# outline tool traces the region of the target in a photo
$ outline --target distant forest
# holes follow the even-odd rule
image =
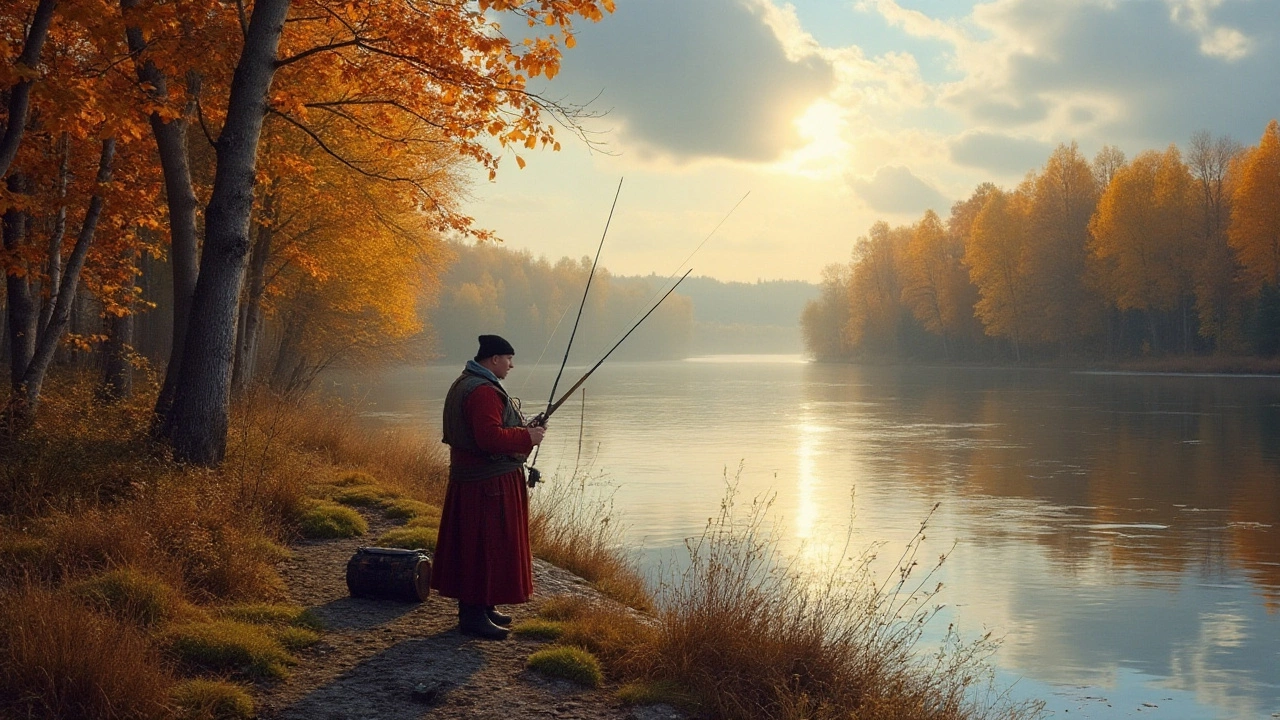
[[[547,347],[563,353],[591,266],[591,258],[549,260],[491,244],[453,244],[455,259],[443,275],[437,296],[424,303],[427,324],[434,334],[432,346],[436,356],[456,361],[474,352],[477,334],[490,331],[511,340],[520,354],[537,356]],[[619,349],[614,357],[634,359],[672,359],[704,354],[745,353],[800,353],[799,316],[805,304],[819,295],[817,285],[793,281],[763,281],[755,283],[726,283],[704,277],[690,277]],[[603,267],[597,269],[575,343],[574,359],[584,361],[602,356],[675,280],[655,276],[616,276]]]
[[[893,227],[881,220],[854,244],[853,262],[826,267],[819,297],[803,308],[802,329],[806,351],[821,359],[1001,361],[1110,360],[1204,356],[1271,357],[1280,352],[1280,124],[1272,120],[1257,146],[1247,148],[1232,140],[1197,132],[1185,153],[1176,146],[1142,153],[1129,161],[1119,149],[1105,146],[1091,162],[1073,144],[1059,146],[1044,165],[1011,190],[982,183],[969,198],[955,204],[946,220],[930,210],[914,225]]]

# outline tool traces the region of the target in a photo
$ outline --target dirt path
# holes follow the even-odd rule
[[[420,718],[449,718],[519,720],[525,718],[652,720],[684,717],[669,706],[622,707],[614,697],[615,686],[592,690],[526,670],[527,657],[546,643],[513,637],[501,642],[479,641],[457,633],[455,602],[433,594],[426,602],[415,604],[350,598],[345,583],[345,564],[359,546],[368,545],[395,523],[372,518],[368,535],[350,540],[306,541],[293,547],[294,557],[281,565],[291,601],[313,610],[327,627],[321,643],[298,654],[300,661],[287,680],[258,690],[259,717],[265,720],[410,720]],[[542,602],[564,593],[595,594],[579,577],[535,559],[535,597],[527,605],[502,607],[518,621],[533,617]]]

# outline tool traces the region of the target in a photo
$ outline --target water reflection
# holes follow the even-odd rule
[[[571,402],[557,415],[540,467],[574,462],[579,430],[598,467],[617,485],[616,503],[630,526],[631,540],[657,557],[700,531],[719,506],[727,476],[742,463],[739,491],[748,497],[776,491],[775,509],[788,542],[816,568],[853,533],[855,549],[887,541],[886,556],[906,542],[935,503],[943,503],[932,521],[928,553],[955,548],[944,568],[946,619],[973,633],[991,629],[1007,638],[997,658],[1005,678],[1023,678],[1016,691],[1050,699],[1052,710],[1075,717],[1126,717],[1150,704],[1165,718],[1254,718],[1280,713],[1280,380],[1254,378],[1192,378],[1029,371],[875,368],[749,361],[604,365],[591,382],[584,411]],[[403,414],[438,429],[439,402],[456,368],[409,369],[388,378],[370,393],[374,411],[391,423]],[[515,380],[529,397],[542,396],[551,381],[535,371]]]

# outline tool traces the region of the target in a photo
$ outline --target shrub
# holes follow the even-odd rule
[[[542,640],[556,640],[564,634],[565,629],[564,624],[559,622],[539,619],[535,619],[517,623],[512,628],[512,632],[518,636]]]
[[[164,718],[172,679],[162,668],[157,654],[137,629],[110,616],[98,614],[64,596],[54,595],[42,590],[26,588],[0,599],[0,679],[0,716],[51,720],[76,717],[99,717]]]
[[[582,648],[565,646],[556,646],[533,653],[528,659],[526,667],[544,674],[569,680],[584,686],[595,688],[603,684],[603,675],[599,663],[594,656]]]
[[[356,511],[350,508],[324,501],[316,501],[307,506],[298,522],[299,530],[304,537],[312,539],[327,539],[355,537],[367,533],[368,525],[364,518]]]
[[[217,620],[209,622],[190,623],[173,627],[162,634],[161,641],[173,656],[185,667],[198,671],[231,672],[255,679],[271,678],[278,679],[287,676],[287,667],[295,660],[265,628],[251,624],[228,620]]]
[[[432,551],[436,548],[437,530],[433,528],[405,526],[393,529],[381,536],[376,542],[377,546],[410,549],[424,549]]]
[[[642,575],[634,562],[619,550],[622,545],[622,529],[612,516],[612,502],[589,484],[586,473],[576,473],[567,480],[550,482],[535,495],[530,512],[530,541],[535,555],[571,572],[594,584],[602,593],[632,607],[646,611],[653,610],[652,599],[646,589]]]
[[[226,681],[205,679],[190,679],[182,682],[175,686],[172,695],[179,720],[249,720],[255,716],[254,704],[250,693],[240,686]]]
[[[150,626],[196,612],[181,596],[179,592],[161,580],[132,568],[123,568],[101,574],[70,586],[70,593],[97,609],[106,611],[141,626]]]

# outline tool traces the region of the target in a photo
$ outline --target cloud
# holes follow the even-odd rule
[[[1021,175],[1043,163],[1049,156],[1053,148],[1050,144],[1032,138],[1011,136],[997,133],[977,131],[963,134],[951,140],[949,144],[950,156],[954,163],[1007,175]]]
[[[945,212],[951,204],[939,191],[916,176],[907,167],[895,166],[886,166],[878,169],[872,179],[855,178],[850,183],[855,193],[875,211],[896,214],[915,214],[931,208],[939,212]]]
[[[1280,87],[1270,79],[1280,61],[1280,16],[1272,4],[1224,0],[1166,0],[1162,2],[1111,2],[1092,0],[1046,3],[1041,0],[998,0],[977,6],[970,20],[975,29],[967,40],[955,42],[956,63],[966,77],[943,88],[942,104],[980,128],[1013,130],[1042,137],[1093,137],[1096,141],[1158,146],[1170,142],[1184,142],[1195,130],[1204,129],[1245,139],[1255,138],[1280,106]]]
[[[832,64],[815,53],[805,52],[788,33],[795,28],[789,17],[761,0],[647,0],[618,4],[616,12],[597,24],[579,25],[576,47],[565,55],[561,75],[555,80],[555,91],[576,102],[598,96],[592,107],[608,108],[607,124],[614,127],[624,148],[681,160],[710,157],[762,162],[773,161],[800,142],[792,120],[832,87]]]

